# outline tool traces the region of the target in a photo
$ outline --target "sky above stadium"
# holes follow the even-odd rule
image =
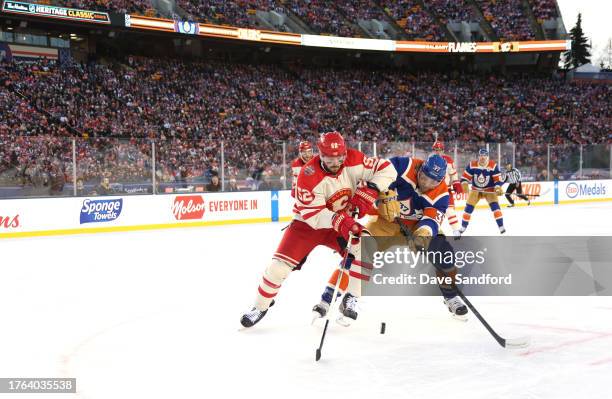
[[[593,64],[598,65],[600,61],[606,52],[606,47],[609,39],[612,39],[612,23],[611,19],[612,13],[612,1],[608,0],[557,0],[559,5],[565,26],[568,32],[575,25],[578,13],[582,13],[582,26],[586,36],[592,40],[592,55],[591,60]]]

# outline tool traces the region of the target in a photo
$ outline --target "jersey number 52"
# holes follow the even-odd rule
[[[312,202],[314,199],[314,195],[309,190],[297,187],[296,191],[297,197],[300,202],[304,204],[308,204]]]

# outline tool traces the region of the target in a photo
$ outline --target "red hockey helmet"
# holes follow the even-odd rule
[[[443,142],[439,141],[435,141],[432,147],[432,150],[437,151],[444,151],[445,148]]]
[[[299,144],[299,156],[302,160],[302,161],[306,163],[312,159],[313,157],[313,152],[312,145],[307,141],[301,141]]]
[[[312,146],[310,142],[306,141],[300,141],[299,146],[299,151],[300,153],[304,152],[308,150],[312,150]]]
[[[320,138],[317,144],[318,149],[321,156],[332,157],[340,157],[346,155],[347,150],[345,142],[341,134],[335,130],[331,132],[323,133]]]
[[[319,154],[324,168],[329,172],[336,173],[340,170],[346,158],[347,150],[345,142],[341,134],[336,131],[335,131],[322,134],[317,144],[319,150]]]

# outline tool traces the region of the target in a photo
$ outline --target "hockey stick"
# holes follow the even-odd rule
[[[529,337],[523,337],[511,339],[507,339],[500,336],[489,324],[480,313],[462,292],[456,285],[453,280],[452,285],[456,290],[459,296],[492,336],[499,344],[501,346],[505,348],[521,348],[529,345]],[[402,233],[408,241],[412,238],[412,234],[404,224],[396,217],[396,222],[399,226]],[[446,275],[447,274],[436,265],[432,263],[435,268]]]
[[[349,268],[353,260],[352,255],[349,255],[349,250],[351,242],[354,237],[351,231],[349,235],[345,250],[345,254],[341,263],[341,266],[338,270],[338,274],[334,288],[330,305],[329,309],[325,317],[325,323],[319,347],[316,350],[316,355],[315,357],[316,361],[319,361],[321,357],[321,353],[326,335],[329,323],[329,316],[336,301],[336,297],[338,289],[344,270]],[[354,216],[359,212],[354,212],[353,215]]]

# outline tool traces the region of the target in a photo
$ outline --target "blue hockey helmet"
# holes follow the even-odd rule
[[[487,148],[483,148],[479,149],[479,156],[489,156],[489,152]]]
[[[428,177],[438,182],[442,181],[445,178],[447,169],[447,164],[446,160],[437,154],[432,154],[424,162],[421,167],[421,171]]]

